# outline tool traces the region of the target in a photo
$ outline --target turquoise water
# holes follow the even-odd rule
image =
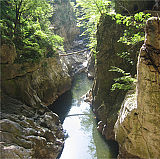
[[[66,132],[68,137],[65,141],[65,143],[64,148],[60,157],[58,158],[63,159],[108,159],[115,158],[117,154],[117,148],[114,149],[114,144],[111,146],[107,144],[99,133],[96,128],[96,122],[94,114],[93,114],[90,106],[88,103],[84,102],[84,96],[92,86],[93,81],[89,80],[84,72],[81,74],[76,76],[76,77],[73,83],[73,86],[70,92],[68,92],[60,98],[56,105],[58,112],[56,110],[56,112],[60,117],[63,122],[63,127]],[[85,114],[83,115],[71,116],[65,117],[68,115],[72,115],[75,114]]]

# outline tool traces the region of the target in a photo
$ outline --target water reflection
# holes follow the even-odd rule
[[[92,134],[90,142],[92,144],[89,147],[91,154],[95,155],[91,157],[94,159],[94,158],[97,159],[108,159],[112,157],[113,157],[113,154],[112,156],[108,146],[106,142],[104,142],[104,140],[99,132],[98,133],[96,126],[97,128],[95,117],[93,113],[90,108],[86,107],[89,108],[82,112],[86,113],[90,113],[91,114],[86,117],[81,117],[81,122],[82,128],[85,132],[89,133],[88,132],[92,131]],[[86,102],[82,103],[85,104],[85,103]]]
[[[66,140],[65,143],[64,149],[60,158],[61,159],[90,159],[95,158],[96,148],[94,144],[92,133],[92,127],[93,127],[92,123],[87,122],[87,123],[84,121],[91,115],[83,115],[83,117],[81,116],[75,116],[67,117],[64,121],[63,125],[64,129],[66,129],[69,136]],[[75,106],[77,105],[72,106],[71,110],[70,110],[69,114],[75,114],[90,113],[85,111],[82,111],[91,107],[86,103],[82,103],[82,101],[80,107]],[[85,122],[87,125],[86,127]],[[83,120],[84,118],[85,120]]]
[[[89,104],[85,102],[82,96],[92,87],[92,81],[88,80],[86,74],[82,74],[77,76],[73,83],[72,91],[68,92],[67,92],[66,96],[62,96],[59,100],[55,105],[58,109],[54,110],[60,117],[62,121],[64,120],[63,124],[63,128],[67,131],[68,135],[68,138],[66,139],[63,151],[60,157],[60,159],[109,159],[113,157],[115,157],[115,151],[111,152],[111,150],[98,132],[96,128],[96,123],[94,115],[92,112]],[[74,114],[86,114],[84,115],[72,116],[66,117],[67,115],[71,115]]]

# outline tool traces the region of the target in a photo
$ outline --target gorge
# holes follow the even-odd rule
[[[101,1],[102,4],[91,1],[91,4],[99,5],[98,9],[102,9],[100,13],[98,23],[93,21],[96,19],[93,12],[90,19],[84,19],[81,17],[88,12],[83,12],[81,16],[77,16],[75,12],[80,12],[84,5],[78,6],[78,11],[72,6],[81,2],[79,1],[62,0],[48,1],[18,0],[16,1],[2,1],[2,19],[0,23],[2,27],[2,37],[0,49],[1,59],[1,121],[0,119],[1,152],[0,157],[6,159],[30,159],[35,158],[39,159],[43,158],[60,159],[88,159],[135,158],[145,159],[158,158],[160,155],[160,126],[159,122],[160,116],[160,21],[160,6],[159,1],[147,1],[143,0],[139,1],[120,0],[114,1]],[[146,17],[145,32],[139,27],[137,40],[141,34],[144,40],[140,40],[136,43],[129,45],[119,39],[127,32],[133,36],[132,32],[137,31],[135,26],[127,26],[125,21],[118,22],[118,16],[122,18],[132,16],[140,19],[140,23],[137,22],[137,26],[143,24],[143,19],[148,12],[150,18]],[[93,34],[79,35],[86,29],[83,25],[78,29],[77,24],[77,18],[83,19],[86,23],[88,28],[92,28]],[[113,89],[114,84],[120,79],[134,80],[127,85],[126,81],[121,81],[120,86],[128,86],[129,89],[120,89],[116,87]],[[90,46],[89,37],[95,37],[97,44]],[[61,37],[63,37],[64,45],[64,49],[62,48]],[[86,6],[90,1],[83,0]],[[96,23],[97,30],[93,30]],[[53,7],[54,13],[50,13]],[[118,68],[119,72],[113,70]],[[19,16],[17,20],[13,19]],[[140,14],[143,10],[144,14]]]

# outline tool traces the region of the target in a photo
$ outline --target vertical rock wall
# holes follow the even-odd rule
[[[131,65],[117,55],[119,53],[124,52],[127,50],[127,46],[121,43],[117,42],[122,35],[123,33],[123,26],[118,25],[112,18],[112,17],[107,15],[103,17],[102,17],[98,26],[97,39],[98,44],[97,45],[97,55],[96,72],[95,79],[93,89],[93,107],[96,114],[98,118],[101,122],[101,128],[100,130],[103,135],[108,139],[114,139],[114,133],[113,131],[114,125],[117,119],[117,113],[123,100],[125,92],[123,91],[117,90],[113,92],[110,90],[114,82],[114,78],[118,78],[119,74],[114,72],[109,71],[111,68],[111,66],[116,66],[121,68],[127,71],[135,73],[136,67],[131,66]],[[134,52],[134,56],[136,56],[135,54]]]
[[[74,39],[78,36],[80,32],[78,27],[76,25],[76,19],[74,11],[72,5],[70,4],[70,0],[55,0],[54,9],[55,9],[55,13],[51,21],[53,22],[54,32],[64,38],[64,43],[65,49],[70,49],[72,47]]]
[[[119,158],[130,158],[134,156],[142,158],[159,158],[160,154],[160,123],[159,125],[160,117],[160,21],[157,17],[153,17],[148,20],[146,26],[146,32],[145,41],[141,49],[139,58],[138,63],[138,72],[137,70],[138,81],[136,91],[137,94],[133,98],[127,97],[123,104],[117,121],[115,127],[116,140],[117,140],[120,146],[120,153]]]
[[[98,26],[97,37],[97,56],[96,71],[95,80],[93,88],[93,109],[97,116],[100,121],[98,125],[99,125],[99,129],[102,134],[105,135],[106,139],[114,139],[115,137],[113,129],[118,116],[117,114],[120,108],[126,93],[126,92],[117,90],[113,92],[110,90],[112,85],[115,81],[112,79],[119,77],[119,73],[110,72],[111,66],[116,66],[126,71],[131,73],[132,75],[136,74],[136,69],[137,57],[136,52],[138,52],[140,47],[141,47],[142,43],[135,46],[131,52],[131,56],[134,60],[134,65],[132,66],[123,59],[116,55],[120,53],[128,51],[128,47],[126,45],[117,42],[122,35],[124,28],[116,23],[111,17],[106,15],[107,16],[102,16]],[[120,0],[115,1],[116,7],[116,12],[127,15],[128,11],[132,14],[139,11],[143,11],[147,9],[153,8],[154,1],[138,1]],[[134,46],[129,46],[132,47]]]

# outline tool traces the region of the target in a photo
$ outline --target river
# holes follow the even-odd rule
[[[61,122],[62,120],[64,130],[66,131],[67,137],[65,141],[64,148],[61,154],[58,158],[59,159],[107,159],[116,158],[118,150],[117,151],[117,146],[115,143],[111,142],[106,142],[99,133],[96,128],[96,122],[95,117],[93,113],[89,104],[85,102],[84,101],[84,95],[91,89],[93,81],[92,81],[88,79],[86,74],[85,73],[81,73],[81,74],[76,75],[74,80],[73,83],[71,91],[69,91],[60,97],[54,104],[52,110],[57,113],[60,117]],[[75,114],[80,114],[78,115],[73,115]]]

